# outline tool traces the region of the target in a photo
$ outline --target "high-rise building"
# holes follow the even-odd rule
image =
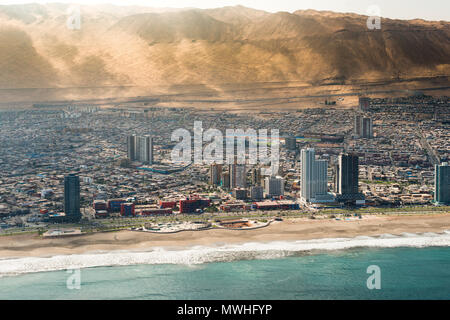
[[[450,204],[450,168],[449,164],[445,162],[440,165],[435,165],[435,192],[434,199],[437,204]]]
[[[244,165],[237,165],[236,168],[236,187],[245,189],[247,184],[247,175],[246,166]]]
[[[137,160],[143,163],[148,164],[153,164],[153,141],[152,137],[148,136],[139,136],[137,139],[137,151],[136,149],[137,156]]]
[[[257,186],[261,185],[261,169],[259,168],[253,168],[251,173],[252,185]]]
[[[221,183],[222,188],[226,189],[230,189],[230,176],[229,172],[224,172],[223,174],[222,172]]]
[[[373,138],[373,121],[371,118],[362,116],[357,114],[356,116],[355,114],[354,127],[354,135],[358,137],[370,139],[371,138]]]
[[[234,164],[230,164],[229,166],[230,180],[230,187],[231,189],[238,188],[246,188],[246,169],[245,165]]]
[[[361,137],[364,138],[369,139],[373,138],[373,122],[371,118],[365,117],[362,119],[361,132],[362,130]]]
[[[362,127],[361,129],[362,123],[362,116],[358,114],[356,116],[355,114],[354,125],[354,135],[360,137],[362,134]]]
[[[78,176],[74,174],[70,174],[64,178],[64,209],[67,221],[78,221],[81,219],[80,204],[80,181]]]
[[[131,161],[135,161],[136,159],[136,144],[137,138],[135,135],[131,135],[127,137],[127,155],[129,160]]]
[[[297,146],[296,143],[297,141],[295,137],[289,137],[285,138],[285,143],[286,149],[293,151],[295,151]]]
[[[315,157],[315,149],[302,149],[301,152],[301,197],[306,201],[308,201],[314,197],[313,182],[314,177]]]
[[[213,164],[210,165],[210,181],[209,181],[211,185],[220,185],[222,173],[222,165],[213,163],[215,164]]]
[[[357,155],[353,154],[339,154],[338,161],[336,170],[335,183],[336,193],[341,194],[347,194],[349,195],[354,194],[358,194],[359,172],[359,159]]]
[[[314,184],[314,191],[316,195],[323,195],[327,194],[328,190],[328,161],[326,160],[316,160],[315,163],[315,168],[313,184]]]
[[[230,189],[232,189],[236,188],[236,164],[230,164],[229,167],[229,171],[228,169],[229,175],[229,185]]]
[[[149,136],[140,136],[132,135],[127,137],[127,149],[128,159],[131,161],[138,161],[147,164],[153,164],[153,138]]]
[[[280,196],[284,195],[284,179],[281,177],[270,176],[272,177],[266,177],[265,180],[265,193],[270,197],[275,196]]]
[[[311,148],[301,150],[301,196],[303,200],[307,202],[322,201],[330,201],[331,199],[328,193],[328,176],[327,172],[328,164],[327,160],[315,160],[315,150]]]

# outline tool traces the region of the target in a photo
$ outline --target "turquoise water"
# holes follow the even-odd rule
[[[144,265],[109,267],[89,268],[81,270],[81,286],[79,290],[68,290],[65,282],[70,275],[65,271],[34,273],[0,278],[0,299],[257,299],[280,299],[284,300],[303,299],[450,299],[450,247],[431,247],[429,248],[359,249],[313,254],[270,260],[257,260],[211,263],[190,266],[182,265]],[[366,271],[369,265],[378,265],[381,270],[381,290],[368,290],[366,282],[369,275]]]

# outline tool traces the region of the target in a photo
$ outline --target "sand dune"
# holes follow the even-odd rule
[[[270,13],[238,6],[206,10],[190,9],[170,10],[133,7],[124,8],[106,5],[81,7],[81,30],[70,30],[66,26],[68,4],[31,5],[0,6],[0,88],[32,88],[124,85],[150,87],[161,85],[246,83],[272,81],[301,81],[315,84],[330,81],[347,82],[357,79],[383,79],[446,75],[450,74],[450,22],[404,21],[383,19],[381,30],[371,31],[366,28],[367,17],[351,14],[339,14],[328,12],[306,11]]]

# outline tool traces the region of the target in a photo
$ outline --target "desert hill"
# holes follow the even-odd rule
[[[109,5],[81,7],[81,30],[71,30],[66,26],[68,5],[60,4],[0,5],[0,89],[108,86],[129,86],[150,87],[158,85],[247,83],[257,82],[296,81],[315,84],[330,81],[346,83],[359,80],[400,79],[428,76],[450,75],[450,22],[408,21],[382,19],[382,30],[368,30],[365,16],[308,10],[304,11],[269,13],[239,6],[205,10],[193,9],[160,9],[137,7],[120,7]]]

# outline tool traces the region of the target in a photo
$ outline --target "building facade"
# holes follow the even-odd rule
[[[354,135],[358,137],[363,138],[369,139],[373,138],[373,122],[372,118],[368,117],[364,117],[361,115],[356,114],[358,115],[355,115],[354,124]]]
[[[246,200],[247,198],[247,190],[245,189],[237,188],[233,190],[233,196],[234,196],[236,200]]]
[[[218,164],[211,164],[210,167],[210,176],[209,183],[212,185],[220,185],[221,181],[222,173],[222,165]]]
[[[336,200],[340,202],[344,202],[350,204],[356,204],[360,205],[365,203],[365,198],[363,194],[359,192],[359,157],[355,154],[340,154],[336,165],[335,172],[335,178],[334,182],[335,190]]]
[[[450,204],[450,167],[448,163],[443,163],[440,165],[435,165],[435,192],[434,199],[437,204]]]
[[[245,165],[234,164],[229,165],[230,181],[230,187],[231,189],[238,188],[246,188],[246,182],[247,178],[246,173],[246,169]]]
[[[287,150],[295,151],[297,146],[296,143],[297,141],[295,137],[288,137],[286,138],[285,139],[285,145]]]
[[[127,156],[130,161],[136,161],[136,142],[137,138],[135,135],[131,135],[127,137]]]
[[[362,118],[362,123],[361,128],[362,132],[361,137],[364,138],[369,139],[373,138],[373,122],[372,118],[367,117],[363,117],[365,118]]]
[[[261,185],[261,169],[259,168],[253,168],[251,172],[251,177],[252,185],[257,186]]]
[[[362,124],[362,116],[357,114],[356,116],[355,114],[354,125],[354,135],[358,137],[360,137],[362,134],[362,130],[361,126]]]
[[[228,172],[223,172],[222,175],[221,180],[221,184],[222,188],[226,189],[230,189],[230,173]]]
[[[138,161],[146,164],[153,165],[153,138],[149,136],[140,136],[132,135],[127,137],[127,153],[129,161]]]
[[[78,176],[73,174],[69,174],[71,175],[66,176],[64,180],[64,209],[67,221],[78,221],[81,219],[80,202],[80,181]]]
[[[283,196],[284,194],[284,179],[280,177],[270,176],[272,177],[266,177],[265,180],[265,192],[267,196],[272,197]]]
[[[358,194],[359,172],[359,156],[352,154],[340,154],[338,158],[335,181],[336,193],[341,194]]]
[[[311,148],[301,150],[301,198],[306,202],[327,201],[331,201],[330,195],[328,193],[328,175],[327,171],[328,167],[328,161],[324,160],[315,160],[315,150]]]
[[[254,186],[250,188],[250,198],[255,201],[258,201],[263,199],[264,197],[264,188],[261,186]]]

